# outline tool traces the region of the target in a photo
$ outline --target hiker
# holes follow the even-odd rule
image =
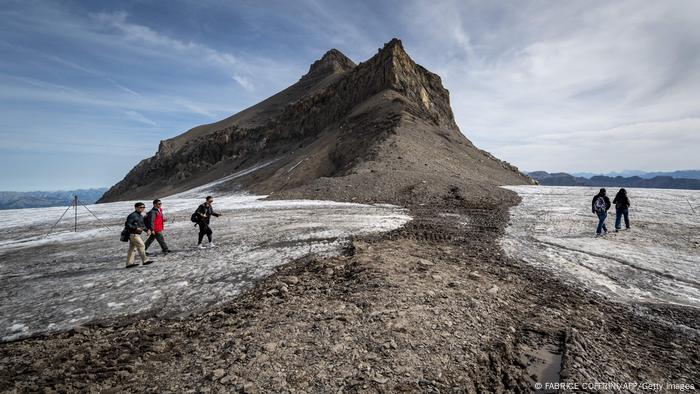
[[[148,260],[145,251],[145,245],[140,235],[145,229],[145,225],[143,215],[146,206],[142,202],[138,202],[134,205],[136,210],[128,216],[126,220],[125,226],[129,233],[129,245],[126,268],[130,268],[140,265],[137,263],[133,263],[134,257],[134,251],[137,250],[144,266],[152,263],[152,261]],[[151,232],[146,229],[146,234],[150,237]]]
[[[212,231],[209,225],[211,216],[219,217],[221,215],[213,211],[212,205],[214,201],[212,196],[207,196],[204,203],[199,206],[196,212],[197,218],[197,224],[199,227],[198,243],[197,246],[200,250],[205,248],[202,244],[203,237],[206,235],[208,239],[209,243],[209,247],[215,247],[215,245],[212,241]]]
[[[603,231],[607,234],[607,228],[605,222],[607,215],[607,211],[610,209],[611,205],[609,198],[606,195],[606,188],[601,188],[598,194],[595,195],[592,200],[592,212],[598,216],[599,221],[596,232],[596,236],[600,236]]]
[[[145,243],[145,249],[146,251],[155,239],[160,246],[164,255],[171,252],[165,241],[163,234],[164,228],[164,224],[167,220],[163,215],[161,200],[157,199],[153,201],[153,207],[146,216],[145,225],[147,230],[152,231]]]
[[[630,202],[625,189],[621,188],[616,195],[612,203],[615,204],[616,212],[615,228],[615,232],[618,232],[621,228],[621,219],[623,215],[626,229],[630,229],[629,212]]]

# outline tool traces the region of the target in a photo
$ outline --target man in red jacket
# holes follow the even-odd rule
[[[163,215],[161,200],[157,199],[153,201],[153,208],[148,214],[145,221],[146,229],[152,231],[145,243],[146,251],[155,239],[159,244],[164,254],[170,253],[170,250],[165,242],[163,234],[164,228],[164,223],[166,220]]]

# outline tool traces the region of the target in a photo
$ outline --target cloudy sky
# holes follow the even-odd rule
[[[391,37],[400,37],[412,59],[441,76],[450,94],[460,130],[478,146],[526,170],[610,172],[626,169],[661,170],[700,168],[700,1],[405,1],[119,1],[2,1],[0,8],[0,190],[27,190],[109,186],[121,179],[136,162],[155,153],[160,140],[172,137],[194,126],[222,119],[292,84],[327,50],[335,47],[357,62],[368,59]]]

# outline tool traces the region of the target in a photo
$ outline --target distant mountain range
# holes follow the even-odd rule
[[[683,189],[700,190],[700,179],[676,178],[669,176],[656,176],[646,179],[639,176],[624,177],[620,176],[602,176],[598,175],[587,178],[566,173],[550,173],[543,171],[535,171],[526,173],[536,180],[542,185],[555,186],[583,186],[606,187],[624,187],[647,188],[678,189]]]
[[[595,176],[619,177],[639,177],[643,179],[651,179],[658,176],[667,177],[689,179],[700,179],[700,170],[680,170],[669,172],[648,172],[636,170],[623,170],[625,171],[617,172],[602,173],[580,172],[572,173],[570,174],[576,177],[591,178]]]
[[[83,189],[67,191],[40,191],[24,192],[0,191],[0,210],[62,206],[68,206],[71,202],[74,195],[78,196],[80,202],[84,204],[90,204],[94,203],[103,195],[107,188],[95,188],[91,189]]]

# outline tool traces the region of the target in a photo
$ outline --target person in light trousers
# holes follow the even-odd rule
[[[145,204],[139,202],[134,205],[136,210],[128,216],[126,222],[126,227],[129,232],[129,246],[127,256],[126,268],[131,268],[139,265],[138,263],[134,263],[134,253],[138,251],[143,265],[147,265],[153,263],[147,257],[145,251],[145,244],[140,235],[145,229],[144,216]],[[147,230],[146,231],[147,236],[150,236],[151,232]]]

